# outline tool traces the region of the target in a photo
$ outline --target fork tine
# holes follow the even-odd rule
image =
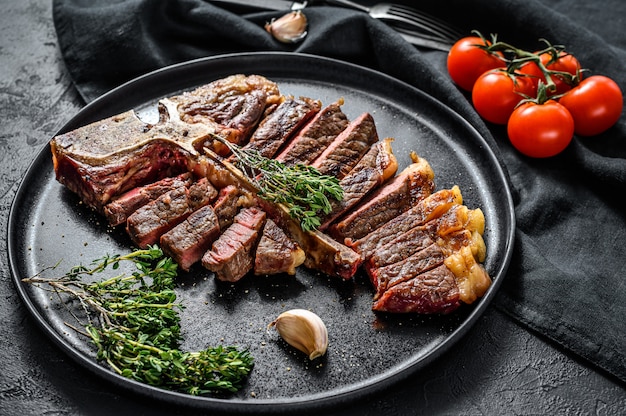
[[[389,14],[398,18],[405,23],[410,24],[418,24],[429,32],[434,35],[439,35],[442,39],[455,41],[462,37],[463,37],[462,33],[446,22],[433,16],[411,8],[398,4],[388,4],[388,12]]]
[[[448,52],[452,45],[454,43],[446,39],[442,39],[441,37],[436,37],[423,33],[418,33],[414,30],[406,30],[397,26],[395,30],[406,40],[410,43],[416,46],[421,47],[425,47],[429,49],[438,50]]]
[[[424,36],[429,36],[447,42],[453,43],[454,38],[448,34],[441,32],[439,28],[433,28],[432,25],[426,24],[409,17],[394,15],[389,15],[385,16],[379,16],[378,19],[386,23],[397,30],[412,31],[417,35]]]

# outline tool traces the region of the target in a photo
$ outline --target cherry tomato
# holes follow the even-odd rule
[[[471,91],[475,81],[483,73],[491,69],[504,67],[505,63],[500,52],[493,54],[486,51],[477,45],[490,45],[491,41],[485,40],[477,36],[469,36],[459,40],[453,45],[448,54],[447,61],[447,66],[449,74],[454,82],[461,88],[467,91]]]
[[[518,103],[525,98],[524,95],[530,96],[532,93],[532,82],[529,77],[512,75],[503,70],[498,69],[487,72],[481,75],[476,81],[472,90],[472,101],[475,108],[482,118],[490,122],[503,125],[507,123],[508,119]]]
[[[599,134],[605,131],[616,123],[619,119],[621,115],[623,107],[623,95],[619,86],[611,79],[605,76],[595,75],[585,79],[559,99],[559,102],[569,110],[575,122],[575,133],[582,136],[591,136]]]
[[[544,53],[539,56],[542,63],[548,70],[568,73],[575,76],[581,68],[580,64],[576,57],[561,50],[556,61],[548,64],[553,56],[549,53]],[[540,80],[545,84],[547,79],[539,67],[535,62],[530,62],[520,67],[520,72],[531,76],[534,84],[534,90],[537,91],[537,86]],[[566,76],[557,74],[553,74],[551,77],[555,85],[556,89],[552,91],[547,91],[549,97],[557,94],[562,94],[571,89],[572,85],[566,81]]]
[[[528,102],[522,104],[514,110],[507,125],[508,136],[513,146],[520,152],[525,155],[536,158],[544,158],[556,155],[565,149],[572,140],[574,132],[574,121],[570,113],[564,106],[553,100],[549,100],[544,103]]]

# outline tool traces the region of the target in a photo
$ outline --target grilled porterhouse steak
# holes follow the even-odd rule
[[[364,112],[351,122],[342,110],[343,98],[323,108],[319,100],[281,95],[275,83],[259,75],[234,75],[158,101],[159,121],[146,124],[131,110],[57,136],[50,143],[56,177],[87,204],[106,216],[112,226],[124,226],[134,244],[141,247],[157,243],[186,271],[201,265],[214,272],[217,279],[234,282],[247,275],[294,274],[299,264],[348,281],[361,269],[368,275],[375,291],[372,309],[378,312],[448,313],[483,296],[492,281],[481,263],[485,260],[484,217],[481,210],[465,207],[459,187],[435,191],[434,173],[428,162],[412,152],[413,163],[398,172],[391,137],[380,141],[372,115]],[[342,201],[331,200],[331,212],[323,217],[320,230],[304,232],[282,204],[269,203],[256,194],[256,184],[228,162],[230,150],[216,136],[288,164],[303,163],[318,168],[323,174],[336,176],[345,193]]]

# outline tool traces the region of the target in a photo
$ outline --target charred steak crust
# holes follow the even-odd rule
[[[167,192],[156,199],[135,211],[127,220],[127,232],[135,245],[140,248],[145,248],[149,245],[156,244],[162,234],[168,231],[186,218],[190,213],[187,195],[189,190],[184,186],[180,186]]]
[[[368,260],[365,265],[367,272],[371,275],[373,270],[393,264],[407,258],[416,252],[429,246],[435,242],[427,231],[422,227],[416,227],[408,231],[399,235],[393,240],[378,249]]]
[[[267,212],[269,217],[279,225],[287,234],[292,239],[303,249],[306,255],[306,259],[303,263],[305,267],[320,271],[330,276],[335,276],[347,280],[352,278],[356,273],[362,262],[361,256],[353,250],[323,233],[319,231],[303,231],[298,223],[292,219],[283,207],[268,203],[260,198],[257,202]]]
[[[136,187],[148,184],[166,177],[189,171],[188,162],[190,154],[185,148],[168,139],[161,139],[154,129],[137,119],[133,112],[129,112],[78,129],[56,137],[50,142],[56,179],[80,197],[82,201],[102,214],[103,207],[116,196]],[[110,145],[96,141],[91,148],[84,142],[91,137],[103,136],[103,130],[112,137],[110,141],[117,144],[122,150],[109,149]],[[124,139],[138,136],[145,140],[123,147],[129,143]],[[206,131],[196,137],[205,138]]]

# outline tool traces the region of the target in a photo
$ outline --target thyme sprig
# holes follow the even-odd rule
[[[329,197],[339,201],[343,200],[343,190],[338,179],[332,176],[322,174],[314,167],[302,164],[287,165],[277,160],[264,157],[258,150],[242,148],[221,138],[216,137],[229,148],[235,157],[235,164],[255,186],[259,197],[267,201],[283,204],[288,210],[291,217],[300,222],[301,228],[306,231],[316,230],[321,224],[320,214],[329,214],[332,209]]]
[[[56,294],[66,293],[78,301],[85,313],[87,322],[83,323],[84,331],[74,328],[80,333],[89,337],[97,349],[97,359],[106,363],[117,373],[125,377],[154,386],[196,395],[238,390],[252,369],[253,359],[247,350],[241,351],[234,347],[217,346],[196,352],[185,352],[178,349],[182,340],[179,311],[184,307],[176,301],[175,280],[178,266],[155,245],[143,250],[137,250],[125,255],[107,255],[93,261],[90,267],[76,266],[61,277],[45,278],[40,274],[23,280],[40,287],[46,283]],[[123,262],[132,262],[137,269],[129,274],[123,273],[95,282],[85,282],[84,278],[110,270],[118,270]]]

